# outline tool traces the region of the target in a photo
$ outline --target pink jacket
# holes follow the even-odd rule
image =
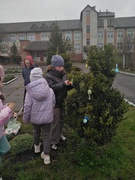
[[[5,125],[6,121],[7,123],[10,118],[12,114],[12,111],[8,106],[4,105],[3,104],[0,98],[0,139],[4,134],[4,123]]]

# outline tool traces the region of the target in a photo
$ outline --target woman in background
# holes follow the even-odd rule
[[[33,59],[31,55],[29,55],[25,57],[24,60],[24,67],[22,69],[22,74],[24,81],[24,87],[30,83],[30,74],[31,70],[35,68],[36,67],[38,66],[35,64]],[[24,104],[26,92],[26,87],[24,90],[23,104]],[[23,109],[22,110],[23,112]]]

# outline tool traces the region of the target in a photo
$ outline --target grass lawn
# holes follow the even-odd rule
[[[33,149],[24,153],[17,154],[13,155],[10,152],[3,157],[3,163],[0,169],[0,177],[3,177],[3,180],[66,180],[130,180],[135,180],[135,107],[131,106],[128,111],[125,115],[127,118],[120,123],[116,133],[111,143],[99,148],[95,146],[88,147],[84,140],[79,138],[74,131],[65,126],[65,133],[67,136],[67,141],[60,143],[59,147],[57,151],[51,150],[51,165],[44,165],[43,161],[40,157],[40,154],[34,154]],[[20,134],[26,133],[32,134],[32,129],[31,125],[25,125],[22,123]]]

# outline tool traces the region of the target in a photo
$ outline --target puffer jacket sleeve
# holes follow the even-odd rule
[[[26,93],[25,101],[24,106],[23,120],[24,123],[28,123],[30,120],[31,111],[32,107],[32,100],[28,93]]]
[[[53,89],[54,91],[55,92],[63,90],[63,87],[66,88],[66,86],[63,80],[59,81],[61,82],[56,82],[56,81],[55,77],[51,76],[49,73],[45,75],[45,79],[46,79],[49,85],[49,87]]]
[[[4,106],[3,105],[2,101],[0,101],[0,107],[2,107],[3,106],[3,107],[0,112],[0,125],[3,125],[8,121],[12,114],[12,110],[7,106]]]

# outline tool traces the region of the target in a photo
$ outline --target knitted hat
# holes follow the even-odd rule
[[[51,59],[51,65],[55,67],[59,67],[64,66],[64,59],[59,55],[53,55]]]
[[[30,75],[30,80],[31,82],[41,78],[43,77],[43,73],[41,68],[37,67],[33,69],[32,68]]]

